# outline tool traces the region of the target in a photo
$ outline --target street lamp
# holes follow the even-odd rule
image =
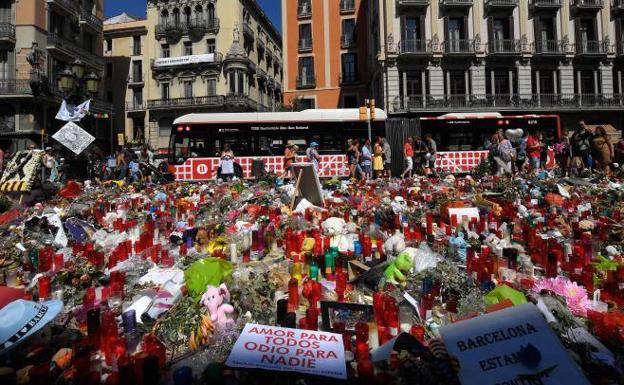
[[[100,78],[93,72],[90,73],[90,74],[86,76],[84,80],[85,80],[86,89],[89,94],[93,95],[97,93],[99,88]]]
[[[59,88],[63,93],[68,94],[72,92],[74,88],[76,81],[76,75],[70,69],[64,69],[59,75],[58,80],[58,84]]]
[[[72,71],[78,79],[83,78],[85,70],[86,67],[84,63],[78,59],[76,59],[72,64]]]

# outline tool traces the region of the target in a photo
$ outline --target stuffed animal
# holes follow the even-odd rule
[[[457,236],[453,237],[450,237],[449,242],[453,249],[455,249],[460,257],[462,261],[466,261],[467,251],[469,245],[464,238],[464,233],[460,232]]]
[[[386,269],[384,273],[387,281],[394,284],[405,285],[406,277],[404,273],[412,269],[413,265],[413,261],[410,253],[406,252],[401,252],[398,256]]]
[[[405,250],[406,246],[404,235],[399,231],[397,230],[394,235],[393,235],[385,241],[383,246],[385,254],[390,256],[399,254]]]
[[[224,327],[235,322],[233,319],[228,318],[228,314],[234,313],[234,307],[227,303],[230,299],[230,294],[225,284],[221,284],[218,288],[210,285],[208,285],[206,290],[201,299],[201,304],[208,308],[212,321],[220,327]]]

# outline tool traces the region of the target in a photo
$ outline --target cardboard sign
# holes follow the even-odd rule
[[[340,334],[285,328],[252,324],[247,324],[235,344],[225,364],[231,367],[264,369],[268,370],[296,372],[340,379],[347,379],[343,340]]]
[[[320,207],[323,203],[323,196],[322,189],[318,175],[312,163],[293,163],[294,176],[298,176],[301,171],[301,179],[299,187],[300,196],[306,199],[313,204]]]
[[[450,355],[456,357],[460,363],[459,379],[463,385],[540,385],[563,384],[590,385],[587,380],[568,354],[537,308],[532,304],[524,304],[446,326],[439,330]]]
[[[479,213],[479,209],[474,207],[470,207],[466,208],[448,208],[449,217],[455,215],[457,219],[459,224],[461,224],[463,217],[467,217],[469,221],[473,218],[480,219]]]
[[[24,192],[32,190],[33,184],[37,178],[42,162],[43,151],[39,150],[18,151],[7,165],[0,181],[0,191],[5,192]]]
[[[77,155],[78,155],[88,147],[95,139],[94,137],[79,126],[73,122],[69,122],[52,136],[52,137]]]

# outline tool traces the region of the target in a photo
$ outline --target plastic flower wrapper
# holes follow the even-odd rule
[[[559,276],[555,278],[547,278],[536,282],[532,290],[537,293],[544,291],[550,291],[560,296],[565,298],[567,305],[574,315],[583,316],[587,316],[587,310],[592,306],[588,298],[586,289],[582,286],[579,286],[576,282],[572,282],[567,278]]]

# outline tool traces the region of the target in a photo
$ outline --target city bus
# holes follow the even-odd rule
[[[436,169],[457,173],[464,173],[469,172],[478,165],[488,154],[486,146],[490,138],[497,130],[520,129],[529,133],[542,132],[546,143],[552,146],[561,134],[561,123],[558,115],[524,115],[504,116],[499,113],[453,113],[440,116],[420,118],[420,127],[422,135],[431,134],[437,145]],[[554,167],[554,152],[550,146],[547,151],[548,155],[546,167]]]
[[[347,177],[349,172],[346,156],[347,139],[364,139],[368,137],[368,123],[360,120],[359,109],[316,109],[297,112],[209,113],[189,114],[174,120],[170,139],[169,154],[170,168],[178,181],[199,181],[216,179],[220,161],[219,152],[228,143],[235,154],[235,161],[242,169],[242,177],[251,178],[253,161],[263,161],[266,169],[279,175],[283,173],[284,150],[287,143],[291,142],[299,146],[299,156],[296,161],[305,161],[305,151],[312,142],[318,143],[321,157],[319,177]],[[385,134],[386,113],[380,109],[376,109],[374,118],[371,122],[371,131],[373,137]]]

